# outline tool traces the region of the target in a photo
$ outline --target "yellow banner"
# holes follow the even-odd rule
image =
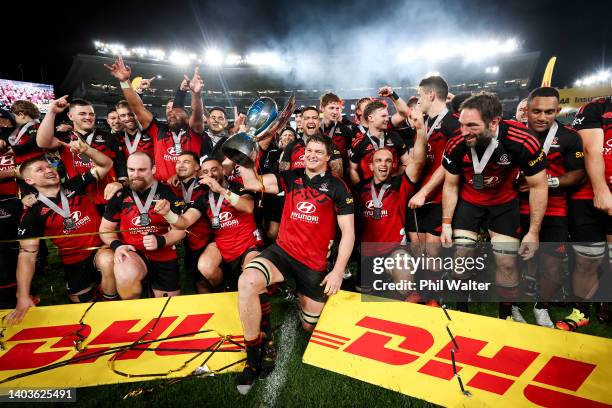
[[[26,387],[31,388],[56,387],[76,387],[164,378],[185,376],[194,372],[214,350],[218,348],[206,363],[207,368],[213,372],[244,359],[242,329],[238,315],[236,293],[212,294],[113,302],[42,307],[31,308],[21,325],[5,327],[1,340],[5,349],[0,352],[0,388]],[[234,364],[227,371],[241,370],[241,364]],[[30,373],[31,374],[5,382],[8,378]],[[8,311],[0,311],[3,317]],[[132,344],[132,349],[124,348]]]
[[[303,359],[306,363],[441,405],[478,407],[506,406],[517,407],[536,406],[559,407],[610,407],[612,403],[610,380],[612,376],[612,340],[581,334],[561,331],[455,311],[448,311],[450,321],[442,309],[402,302],[364,302],[359,294],[340,292],[329,300],[311,338]],[[451,349],[456,361],[456,368],[466,392],[462,392],[458,380],[454,375]]]

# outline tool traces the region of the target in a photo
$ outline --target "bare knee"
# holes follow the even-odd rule
[[[266,281],[262,273],[262,272],[252,268],[248,268],[243,271],[238,280],[238,289],[239,293],[250,294],[254,293],[258,294],[264,291],[266,287]]]

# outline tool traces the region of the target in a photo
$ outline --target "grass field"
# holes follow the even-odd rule
[[[306,348],[309,336],[301,330],[294,304],[277,295],[273,300],[272,322],[274,327],[280,326],[275,339],[279,350],[276,370],[267,378],[259,381],[247,396],[242,396],[236,391],[233,374],[191,379],[164,388],[165,381],[154,381],[82,388],[77,390],[77,406],[109,406],[120,404],[137,407],[164,406],[171,405],[180,407],[195,403],[207,407],[227,406],[232,407],[308,407],[314,406],[353,407],[432,407],[436,405],[302,363],[302,356]],[[41,297],[41,305],[64,303],[66,299],[61,272],[55,251],[52,247],[48,272],[36,278],[36,286]],[[594,317],[591,324],[580,331],[583,333],[612,338],[612,326],[600,324]],[[470,304],[470,310],[480,314],[495,317],[497,312],[497,304]],[[126,394],[137,388],[155,388],[154,392],[123,399]],[[195,293],[190,278],[183,273],[182,289],[185,294]],[[552,319],[564,317],[570,308],[561,307],[550,310]],[[524,313],[529,322],[534,320],[529,307]]]

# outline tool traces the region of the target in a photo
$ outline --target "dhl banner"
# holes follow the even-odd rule
[[[53,387],[57,388],[86,386],[153,379],[168,377],[183,377],[192,373],[210,356],[205,368],[213,372],[231,365],[227,371],[241,370],[241,364],[232,364],[244,359],[242,330],[237,309],[237,293],[212,294],[138,300],[41,307],[31,308],[22,324],[5,327],[1,338],[3,349],[0,353],[0,388],[20,387],[35,388]],[[26,376],[5,382],[10,377]],[[3,317],[8,311],[0,311]],[[73,364],[64,364],[72,359]]]
[[[340,292],[329,300],[311,338],[303,359],[306,363],[355,378],[408,395],[446,406],[490,407],[501,406],[523,407],[527,406],[566,407],[610,407],[612,403],[612,340],[454,311],[448,311],[449,320],[442,309],[422,305],[399,302],[364,302],[359,294]],[[453,349],[456,368],[466,392],[462,392],[458,379],[454,377],[452,351]]]

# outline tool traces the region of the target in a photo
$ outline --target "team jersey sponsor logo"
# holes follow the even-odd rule
[[[572,123],[572,127],[573,126],[581,125],[584,120],[584,117],[576,117]]]
[[[328,192],[329,191],[328,188],[328,183],[322,183],[320,187],[319,188],[318,187],[319,191],[325,192]]]
[[[101,137],[103,136],[97,135],[96,136],[94,140],[97,143],[103,143],[105,142],[103,138]]]
[[[366,217],[373,218],[374,216],[374,212],[375,206],[373,200],[368,200],[366,203],[365,207],[366,207],[363,211],[363,216]],[[387,217],[389,214],[388,210],[384,209],[384,205],[380,213],[382,218],[383,217]]]
[[[91,218],[87,215],[86,215],[82,217],[82,212],[77,210],[71,213],[71,217],[75,224],[75,228],[79,228],[85,225],[91,221]]]
[[[167,154],[164,154],[164,160],[167,161],[177,161],[179,156],[180,156],[180,152],[177,152],[177,151],[174,146],[167,148]]]
[[[505,153],[500,156],[498,161],[497,164],[500,165],[510,165],[511,163],[511,159],[509,155]]]
[[[305,201],[297,203],[296,207],[297,211],[292,211],[290,218],[293,220],[298,220],[303,221],[309,223],[318,223],[319,217],[315,215],[310,215],[317,211],[315,204]]]
[[[537,158],[533,160],[528,162],[528,164],[531,168],[532,167],[538,163],[543,161],[544,155],[544,151],[542,150]]]
[[[238,219],[234,219],[232,213],[228,211],[224,211],[226,212],[221,212],[219,215],[219,219],[221,223],[221,228],[226,228],[239,225],[239,223]]]
[[[0,156],[0,166],[13,166],[14,164],[14,157],[11,155]]]

